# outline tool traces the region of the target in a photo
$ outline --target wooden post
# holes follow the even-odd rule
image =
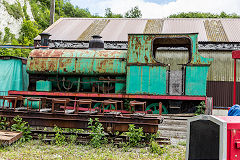
[[[54,22],[55,6],[55,0],[51,0],[50,13],[50,24],[51,26]]]

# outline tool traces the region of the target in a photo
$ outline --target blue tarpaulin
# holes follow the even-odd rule
[[[234,104],[236,105],[232,106],[228,112],[228,116],[240,116],[240,106],[238,104]]]

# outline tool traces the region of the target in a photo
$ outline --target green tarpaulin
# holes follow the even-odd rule
[[[28,79],[28,75],[26,71],[26,65],[22,63],[22,60],[17,58],[12,58],[8,59],[0,59],[0,95],[2,96],[7,95],[9,90],[23,91],[27,90],[29,81]],[[0,103],[1,105],[2,103],[2,102]]]

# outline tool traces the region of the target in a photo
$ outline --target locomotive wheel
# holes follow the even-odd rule
[[[112,104],[110,104],[106,106],[105,106],[104,110],[106,110],[110,109],[110,106],[111,105],[111,109],[115,110],[115,106]],[[101,107],[102,109],[102,103],[96,103],[93,108],[95,108],[99,107],[100,108]]]
[[[153,103],[149,105],[148,105],[146,109],[146,111],[150,110],[154,113],[152,114],[159,114],[159,103]],[[168,112],[167,108],[163,105],[162,106],[162,114],[168,114]]]

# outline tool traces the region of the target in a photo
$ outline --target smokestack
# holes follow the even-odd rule
[[[38,35],[42,36],[41,37],[41,47],[39,48],[47,48],[49,45],[49,39],[50,41],[49,37],[52,35],[48,33],[42,33]]]
[[[99,35],[93,35],[92,37],[93,39],[89,41],[89,49],[104,49],[104,41],[100,38],[103,38]]]

